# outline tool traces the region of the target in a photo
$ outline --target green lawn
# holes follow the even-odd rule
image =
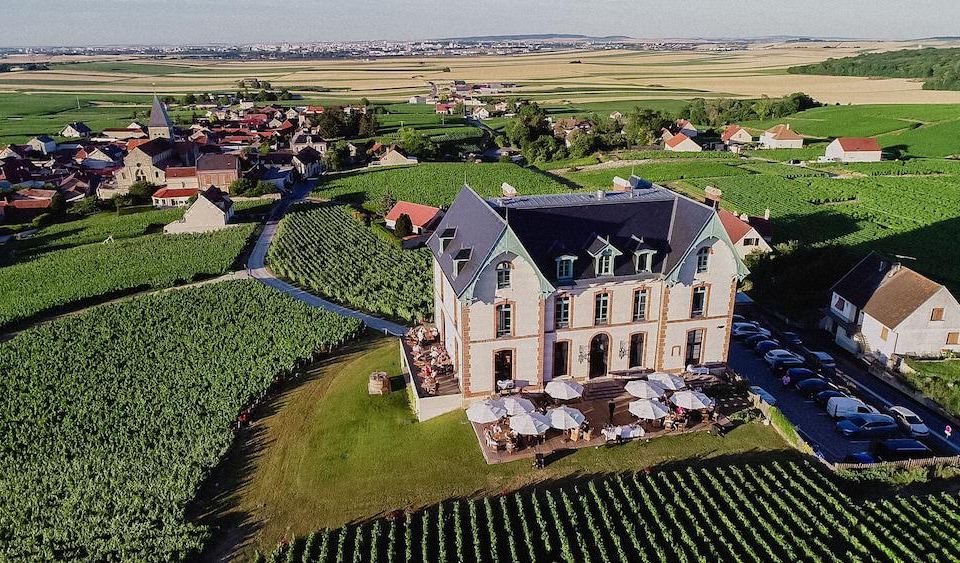
[[[671,162],[644,164],[639,165],[569,173],[567,177],[584,187],[612,189],[612,182],[614,177],[628,178],[633,174],[654,182],[660,182],[688,178],[705,178],[750,175],[750,171],[719,161],[698,160],[687,162]]]
[[[744,425],[723,438],[703,433],[664,438],[615,448],[584,449],[552,463],[543,471],[533,472],[528,461],[488,466],[481,456],[475,435],[461,410],[423,423],[415,422],[405,392],[399,391],[387,396],[367,396],[366,389],[369,373],[382,370],[399,375],[398,343],[393,339],[370,340],[361,348],[317,368],[303,384],[285,392],[275,408],[257,423],[258,430],[234,455],[246,458],[250,451],[259,451],[241,475],[234,475],[232,489],[220,498],[223,519],[243,513],[260,528],[249,547],[272,548],[281,536],[363,519],[406,507],[424,507],[447,499],[510,491],[532,483],[574,475],[629,471],[679,459],[690,461],[752,452],[784,452],[788,447],[771,428],[755,424]]]
[[[941,405],[956,416],[960,416],[960,365],[960,361],[956,360],[934,361],[921,361],[908,359],[906,363],[918,373],[908,374],[904,376],[909,384]]]

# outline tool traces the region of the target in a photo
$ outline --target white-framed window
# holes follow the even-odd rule
[[[594,325],[605,325],[609,324],[610,296],[608,293],[598,293],[595,297],[595,316]]]
[[[512,265],[508,262],[502,262],[498,264],[496,271],[497,275],[497,289],[503,289],[511,287],[511,279]]]
[[[606,252],[597,257],[597,270],[596,272],[598,276],[612,276],[614,267],[614,257],[611,252]]]
[[[758,246],[759,244],[759,239],[755,237],[748,237],[743,239],[743,246],[749,247],[750,246]]]
[[[644,289],[638,289],[634,291],[633,310],[633,321],[643,321],[647,319],[648,289],[642,288]]]
[[[566,328],[570,326],[570,312],[571,298],[567,295],[555,297],[555,328]]]
[[[709,261],[710,249],[708,246],[703,248],[699,249],[696,256],[697,260],[696,265],[696,273],[704,273],[708,271],[709,265]]]
[[[693,289],[691,311],[691,318],[703,317],[706,311],[707,297],[707,287],[703,286],[700,286]]]
[[[498,337],[508,336],[512,334],[512,304],[506,303],[496,306],[497,321],[496,336]]]
[[[652,272],[652,267],[654,252],[637,252],[635,256],[636,264],[635,264],[637,273],[648,272]]]
[[[573,278],[573,264],[574,258],[565,256],[563,257],[557,258],[557,280],[569,280]]]

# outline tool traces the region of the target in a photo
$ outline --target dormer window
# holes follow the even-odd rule
[[[614,257],[611,252],[605,251],[604,253],[597,257],[596,272],[598,276],[612,276],[614,269]]]
[[[445,252],[450,243],[456,235],[456,228],[448,228],[440,233],[439,238],[440,240],[441,252]]]
[[[566,255],[558,257],[556,260],[557,264],[557,279],[561,281],[570,281],[573,277],[573,263],[576,258],[575,256]]]
[[[655,251],[644,250],[646,251],[639,251],[635,252],[635,264],[636,272],[639,273],[652,272],[653,259],[655,254]]]
[[[472,248],[462,248],[454,257],[454,263],[456,267],[457,274],[460,274],[470,260],[472,253]]]
[[[501,262],[497,267],[496,271],[497,275],[497,289],[505,289],[511,287],[511,280],[512,264],[508,262]]]

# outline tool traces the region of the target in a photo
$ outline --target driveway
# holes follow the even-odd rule
[[[314,307],[324,309],[345,316],[359,319],[372,329],[395,336],[402,336],[407,330],[405,326],[344,307],[328,301],[294,286],[278,278],[267,268],[265,263],[269,248],[275,238],[278,225],[289,206],[305,198],[316,184],[314,180],[299,183],[275,204],[267,221],[251,253],[247,266],[247,270],[250,276],[264,284],[287,294]]]

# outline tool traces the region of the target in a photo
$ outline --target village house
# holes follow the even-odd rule
[[[105,138],[120,140],[138,139],[147,138],[147,134],[143,128],[112,128],[104,129],[100,134]]]
[[[960,305],[951,293],[943,286],[900,264],[877,253],[870,253],[831,288],[831,300],[821,326],[833,335],[837,344],[853,353],[863,355],[887,365],[894,364],[901,356],[937,357],[944,353],[960,353]]]
[[[391,208],[385,216],[385,226],[389,229],[394,230],[397,222],[401,215],[407,215],[411,220],[413,234],[419,235],[430,229],[439,219],[442,215],[441,209],[435,207],[403,201],[399,201]]]
[[[167,176],[166,172],[168,168],[190,167],[195,166],[197,157],[196,145],[188,141],[180,142],[173,142],[165,138],[158,137],[146,142],[136,145],[127,155],[124,159],[122,168],[116,172],[115,176],[118,189],[123,193],[132,185],[140,180],[157,185],[167,184]]]
[[[697,128],[687,119],[678,119],[675,124],[675,128],[672,132],[675,134],[683,134],[690,138],[694,138],[698,136],[699,132]]]
[[[322,155],[317,151],[311,147],[305,147],[292,157],[291,164],[299,174],[301,178],[312,178],[320,175],[323,171]]]
[[[58,148],[58,144],[54,139],[47,135],[40,135],[29,140],[27,144],[33,151],[46,155],[51,154],[56,152]]]
[[[679,133],[672,136],[664,142],[664,150],[675,152],[700,152],[703,150],[701,146],[683,133]]]
[[[70,138],[85,138],[90,136],[93,132],[84,122],[74,122],[69,124],[60,132],[60,136]]]
[[[229,185],[241,177],[239,156],[232,154],[204,154],[197,159],[196,167],[198,187],[206,189],[211,186],[216,186],[226,190]]]
[[[196,167],[174,167],[170,166],[165,171],[165,183],[166,187],[177,189],[199,189],[200,185],[198,180]]]
[[[439,336],[451,358],[464,400],[484,397],[497,390],[497,381],[518,381],[538,388],[553,378],[569,376],[582,381],[629,370],[656,370],[679,372],[689,366],[726,362],[736,286],[748,274],[713,208],[652,184],[646,188],[625,191],[508,197],[485,201],[467,186],[462,189],[427,243],[434,257],[434,316]]]
[[[882,159],[882,150],[879,144],[875,138],[864,138],[842,137],[834,140],[826,147],[824,160],[838,162],[880,162]]]
[[[395,147],[390,147],[376,160],[373,161],[368,165],[372,167],[377,166],[383,167],[390,166],[401,166],[418,164],[419,160],[415,157],[411,157],[404,154],[398,149]]]
[[[803,137],[791,129],[789,124],[779,124],[763,132],[761,136],[759,142],[762,148],[771,149],[798,149],[803,147]]]
[[[198,195],[200,190],[194,188],[173,188],[168,187],[157,190],[152,197],[153,206],[158,208],[171,207],[183,207],[188,205],[190,199]]]
[[[721,142],[728,147],[728,149],[734,152],[739,152],[740,146],[753,143],[753,136],[744,128],[736,124],[732,124],[727,126],[721,134]]]
[[[198,193],[197,199],[188,209],[181,220],[169,224],[164,227],[164,232],[169,234],[188,233],[200,233],[218,230],[229,227],[229,222],[233,217],[234,209],[233,202],[226,193],[215,187],[210,187]]]
[[[305,148],[309,147],[321,154],[325,154],[329,147],[330,142],[318,136],[307,132],[302,131],[293,135],[290,144],[290,148],[295,155]]]
[[[773,250],[770,245],[772,238],[769,223],[769,209],[764,217],[753,217],[743,214],[739,216],[731,212],[718,208],[718,214],[726,232],[741,259],[753,253],[769,253]]]

